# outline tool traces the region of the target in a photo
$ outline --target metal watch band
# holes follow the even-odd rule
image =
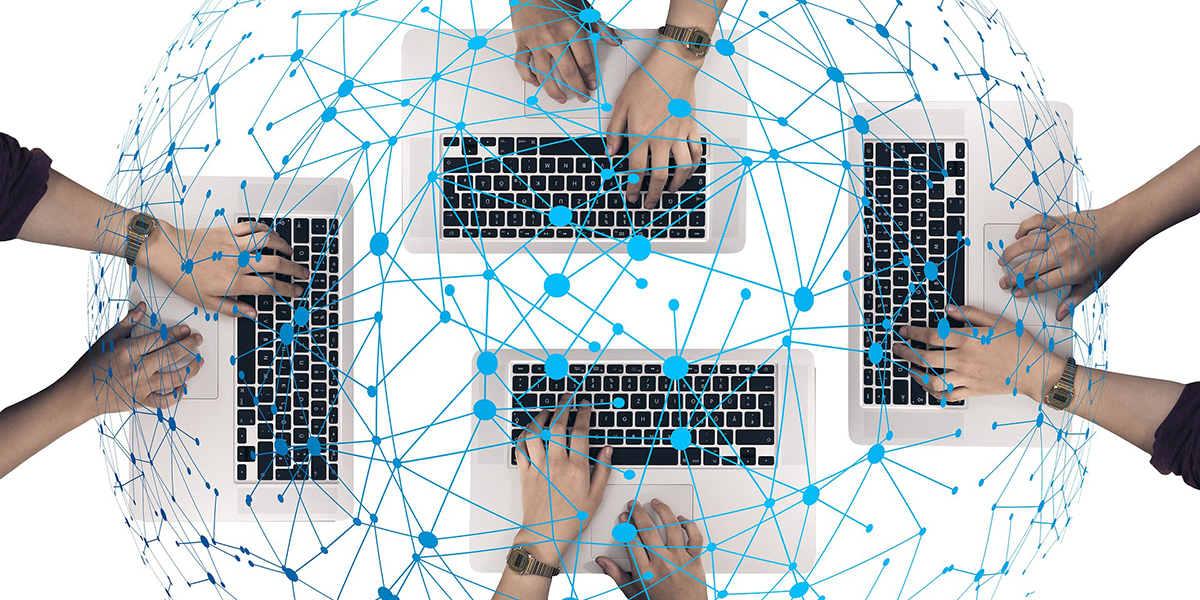
[[[706,32],[697,28],[686,28],[667,24],[660,27],[657,32],[659,36],[678,41],[682,43],[689,51],[698,56],[702,57],[706,55],[711,41],[711,36]]]
[[[134,266],[141,248],[157,226],[157,220],[152,216],[145,213],[138,213],[129,222],[127,229],[127,240],[124,257],[129,266]]]
[[[1073,399],[1074,385],[1077,369],[1077,365],[1072,356],[1068,357],[1062,374],[1058,382],[1047,392],[1046,397],[1042,399],[1043,404],[1050,406],[1059,410],[1065,410]]]
[[[515,572],[522,574],[530,574],[543,577],[552,578],[561,572],[561,568],[551,566],[541,562],[535,558],[526,550],[519,545],[510,549],[506,563],[507,567]]]

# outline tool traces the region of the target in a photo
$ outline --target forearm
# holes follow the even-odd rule
[[[44,390],[0,412],[0,479],[6,475],[30,457],[63,435],[79,426],[90,416],[85,414],[80,396],[86,391],[72,389],[65,377]]]
[[[1114,205],[1121,213],[1131,229],[1135,230],[1143,241],[1180,222],[1200,213],[1200,146],[1134,191],[1119,199]]]
[[[1185,385],[1179,383],[1080,367],[1076,376],[1075,395],[1067,411],[1086,419],[1115,434],[1148,453],[1152,453],[1156,430],[1175,405]]]
[[[498,600],[514,598],[520,600],[548,598],[551,578],[528,574],[519,574],[506,567],[496,588],[493,600]],[[513,547],[522,547],[541,563],[556,567],[561,566],[561,556],[568,554],[573,547],[572,543],[560,542],[553,544],[545,535],[522,529],[515,537],[512,544]]]
[[[51,170],[45,194],[29,215],[18,236],[21,240],[73,248],[117,256],[123,255],[126,237],[126,225],[130,216],[129,211],[92,192],[56,171]]]
[[[727,0],[671,0],[665,24],[686,28],[697,28],[709,33],[714,41],[720,37],[715,29],[720,15]],[[697,56],[686,49],[683,44],[676,41],[660,39],[658,44],[660,48],[691,64],[698,70],[702,67],[705,58]]]

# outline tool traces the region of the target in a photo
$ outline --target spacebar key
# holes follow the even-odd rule
[[[679,452],[672,448],[663,447],[645,448],[614,447],[612,458],[612,464],[625,466],[646,465],[679,465]]]

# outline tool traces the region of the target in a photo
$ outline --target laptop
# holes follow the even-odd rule
[[[717,550],[703,559],[711,572],[784,572],[791,561],[799,568],[811,567],[815,554],[815,534],[809,512],[817,494],[806,493],[814,446],[812,402],[816,392],[813,356],[806,349],[742,349],[730,350],[691,350],[675,359],[673,351],[626,350],[582,351],[500,349],[472,365],[486,364],[491,375],[475,377],[472,389],[473,402],[488,401],[495,406],[494,416],[483,422],[475,411],[470,474],[470,564],[478,572],[500,572],[523,515],[515,441],[541,409],[554,406],[568,388],[570,406],[593,406],[588,432],[593,460],[605,443],[614,447],[613,464],[604,499],[571,555],[563,557],[564,569],[580,572],[601,572],[593,559],[604,554],[630,571],[627,550],[611,533],[629,499],[647,503],[657,497],[682,516],[696,521]]]
[[[612,108],[629,74],[652,52],[657,35],[653,30],[626,31],[623,46],[597,43],[598,87],[591,102],[559,104],[541,90],[520,80],[514,69],[515,42],[511,30],[465,31],[412,28],[405,34],[400,61],[404,98],[414,109],[406,119],[405,131],[419,132],[399,139],[404,164],[405,248],[416,253],[511,253],[524,247],[537,252],[625,252],[630,237],[648,237],[662,253],[738,252],[745,244],[745,186],[741,184],[740,154],[746,147],[749,107],[746,96],[727,84],[747,74],[747,40],[734,35],[736,54],[710,53],[696,82],[696,104],[691,113],[699,124],[705,154],[693,174],[677,193],[665,193],[655,210],[642,209],[642,200],[628,204],[623,193],[628,169],[622,157],[630,145],[646,143],[631,137],[614,156],[607,155],[603,138]],[[643,197],[650,177],[643,177]]]
[[[238,297],[257,308],[257,319],[221,317],[212,306],[206,312],[171,292],[174,284],[140,272],[131,283],[132,302],[146,301],[151,315],[136,326],[135,334],[186,324],[205,338],[199,352],[207,364],[189,381],[182,400],[160,414],[138,410],[129,429],[129,452],[136,458],[126,496],[132,515],[143,520],[198,521],[327,521],[348,518],[354,504],[353,462],[339,451],[339,442],[353,440],[353,388],[346,381],[353,354],[352,323],[352,220],[346,217],[354,192],[346,180],[196,177],[181,192],[177,186],[158,186],[146,206],[156,218],[182,228],[211,228],[207,235],[231,235],[228,228],[244,221],[264,221],[293,246],[293,260],[309,265],[313,273],[304,295],[291,299],[271,295]],[[246,248],[246,255],[221,259],[254,261],[271,249]],[[189,285],[186,273],[178,285]]]
[[[1007,317],[1059,355],[1069,356],[1074,337],[1070,318],[1058,323],[1054,314],[1061,297],[1054,291],[1017,299],[997,285],[1007,268],[997,263],[1004,244],[1013,242],[1020,221],[1039,212],[1061,215],[1065,207],[1074,207],[1075,170],[1072,153],[1060,150],[1072,147],[1072,111],[1062,103],[974,102],[912,102],[855,104],[855,115],[847,124],[853,196],[849,206],[851,220],[849,266],[855,296],[850,305],[850,322],[863,325],[849,328],[849,438],[863,445],[925,442],[938,445],[1011,446],[1021,443],[1044,407],[1027,397],[1008,395],[977,397],[947,403],[926,393],[911,374],[909,362],[894,359],[890,347],[901,339],[894,331],[906,324],[937,328],[947,306],[973,305]],[[1016,377],[1045,377],[1035,369]]]

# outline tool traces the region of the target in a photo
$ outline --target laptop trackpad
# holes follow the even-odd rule
[[[605,497],[587,531],[591,558],[606,556],[615,561],[622,569],[629,571],[631,566],[625,545],[616,541],[612,534],[613,527],[619,523],[618,517],[625,509],[626,505],[636,494],[638,501],[643,504],[655,526],[660,528],[663,524],[658,514],[650,505],[650,501],[656,498],[667,504],[674,513],[689,519],[693,518],[694,491],[692,486],[687,484],[609,484],[605,492]]]
[[[190,399],[216,399],[218,395],[218,380],[221,363],[218,359],[219,345],[219,322],[210,320],[206,321],[203,314],[190,303],[182,300],[172,299],[165,300],[149,299],[147,302],[153,318],[140,319],[141,323],[134,328],[133,335],[159,335],[164,324],[168,329],[182,323],[186,324],[194,333],[198,333],[204,338],[199,353],[206,363],[203,369],[188,380],[186,397]]]
[[[1002,265],[997,262],[1006,247],[1016,241],[1015,236],[1020,224],[986,224],[984,228],[986,255],[984,262],[984,299],[983,308],[991,313],[1001,314],[1013,321],[1026,312],[1027,299],[1013,297],[1010,290],[1005,290],[999,286],[999,280],[1006,275],[1014,276],[1010,266],[1023,264],[1030,258],[1037,260],[1041,253],[1027,254],[1013,259],[1009,265]]]

